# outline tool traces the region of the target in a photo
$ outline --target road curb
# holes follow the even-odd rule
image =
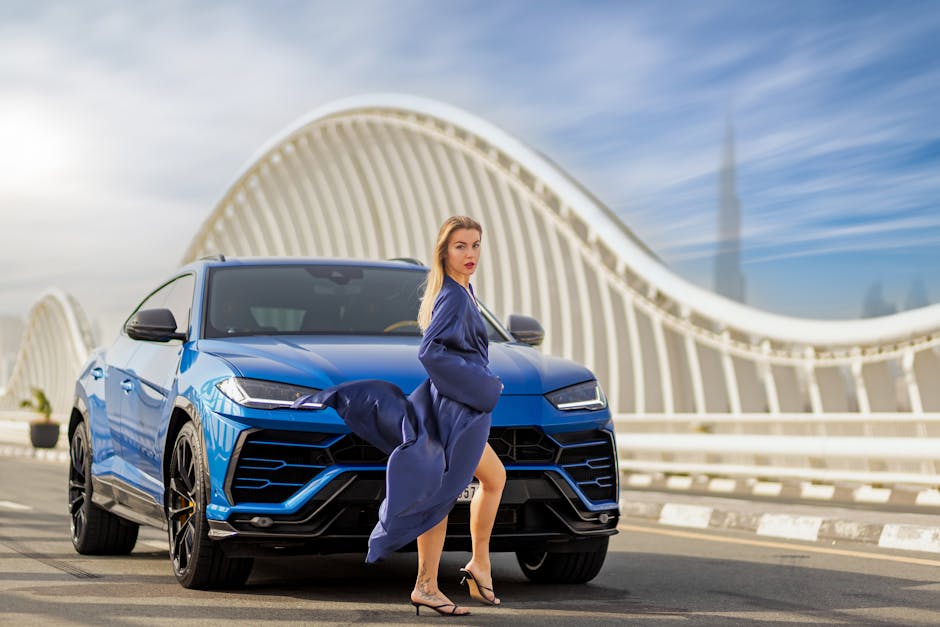
[[[879,504],[933,508],[940,506],[940,490],[935,488],[907,489],[857,485],[850,486],[817,484],[807,481],[774,481],[738,478],[717,478],[705,476],[674,475],[669,476],[640,473],[624,473],[620,484],[627,489],[639,489],[661,491],[689,491],[743,498],[750,496],[765,498],[800,499],[808,501],[853,503],[866,505]]]
[[[15,445],[0,443],[0,457],[26,457],[48,462],[59,463],[66,463],[70,460],[68,451],[53,449],[35,449],[29,446]]]
[[[940,554],[940,526],[928,526],[908,524],[877,523],[799,514],[746,512],[733,509],[666,501],[662,502],[634,501],[623,497],[620,502],[621,517],[651,521],[664,525],[697,529],[725,529],[751,532],[757,536],[816,542],[846,541],[873,544],[887,548]]]
[[[940,554],[940,526],[867,522],[802,514],[743,511],[731,508],[675,502],[667,500],[656,502],[632,500],[628,496],[620,500],[621,517],[650,521],[669,526],[698,529],[724,529],[751,532],[757,536],[817,542],[850,541],[877,545],[884,548]],[[30,458],[52,463],[69,463],[69,451],[54,449],[37,449],[24,445],[0,443],[0,456]]]

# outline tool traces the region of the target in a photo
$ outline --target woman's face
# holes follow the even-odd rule
[[[454,231],[450,236],[448,243],[445,261],[445,269],[448,275],[465,286],[478,265],[481,242],[480,231],[463,228]]]

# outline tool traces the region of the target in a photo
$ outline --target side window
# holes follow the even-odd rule
[[[171,310],[177,323],[177,332],[188,332],[190,312],[194,287],[194,277],[190,275],[184,275],[163,286],[149,296],[135,309],[134,313],[141,310],[165,308]]]
[[[176,331],[182,333],[187,333],[189,328],[194,288],[195,281],[193,275],[186,275],[179,278],[167,286],[172,288],[167,297],[165,303],[161,306],[171,310],[177,323],[177,327]]]
[[[164,307],[164,303],[169,292],[172,288],[172,283],[165,285],[153,293],[138,305],[125,322],[125,324],[139,311],[150,309],[155,309]]]

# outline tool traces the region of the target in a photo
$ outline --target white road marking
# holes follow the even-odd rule
[[[756,496],[778,496],[782,491],[782,484],[777,482],[765,482],[761,481],[756,483],[753,488],[752,494]]]
[[[761,518],[757,531],[758,535],[813,541],[817,540],[820,527],[823,521],[822,517],[806,516],[798,516],[782,514],[764,514]]]
[[[5,501],[5,500],[0,502],[0,509],[4,509],[16,511],[26,511],[34,509],[30,506],[10,501]]]
[[[677,489],[681,490],[688,489],[692,486],[693,478],[689,476],[674,475],[669,477],[666,482],[666,487],[669,489]]]
[[[940,505],[940,491],[936,490],[924,490],[919,492],[914,503],[917,505]]]
[[[927,527],[912,525],[889,524],[884,526],[878,543],[880,547],[940,553],[940,527]]]
[[[693,532],[635,525],[621,523],[618,528],[623,531],[630,531],[714,542],[745,545],[841,556],[872,560],[894,562],[927,566],[935,568],[940,567],[940,560],[931,560],[920,558],[878,553],[872,553],[816,546],[794,544],[775,541],[748,539],[697,532]]]
[[[713,508],[702,506],[682,504],[667,503],[663,507],[660,514],[659,523],[668,525],[703,529],[708,527],[713,510]]]
[[[829,485],[819,485],[807,483],[802,485],[801,490],[801,497],[808,499],[816,499],[827,500],[832,499],[835,490],[835,486]]]
[[[887,503],[891,495],[891,489],[885,488],[876,488],[869,486],[862,486],[853,491],[853,497],[856,502],[877,503]]]
[[[715,478],[710,481],[708,485],[708,490],[714,492],[722,492],[729,493],[734,491],[737,486],[737,480],[726,478]]]

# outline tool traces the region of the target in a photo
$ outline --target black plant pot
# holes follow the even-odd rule
[[[34,448],[54,448],[59,438],[60,432],[60,427],[59,423],[35,423],[30,423],[30,437],[31,443]]]

